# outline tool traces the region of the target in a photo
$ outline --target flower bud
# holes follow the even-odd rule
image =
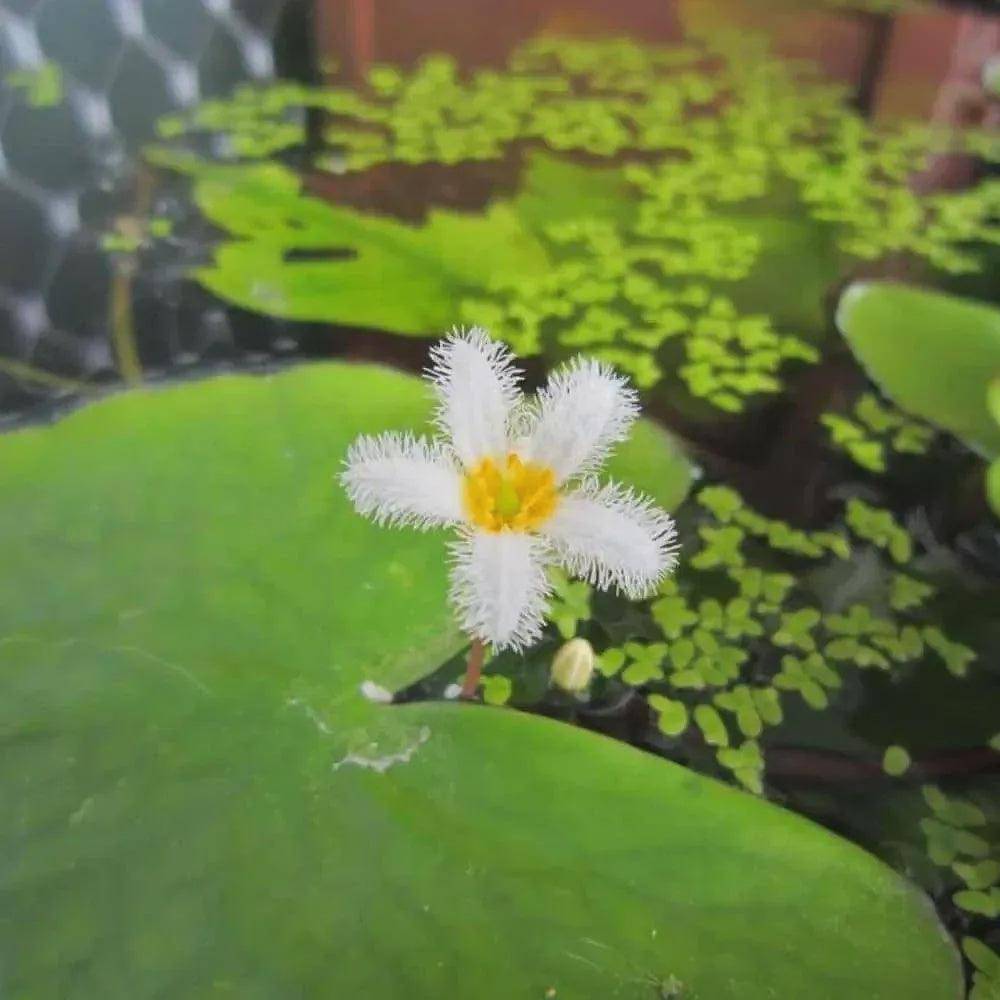
[[[582,638],[574,638],[564,644],[557,652],[552,662],[551,677],[554,684],[566,692],[579,693],[587,688],[592,678],[595,666],[595,656],[593,648],[587,640]]]

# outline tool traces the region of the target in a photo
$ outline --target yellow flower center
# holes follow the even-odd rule
[[[509,453],[504,464],[499,465],[490,458],[485,458],[467,473],[464,480],[463,495],[466,511],[471,521],[479,527],[494,532],[506,530],[531,531],[549,517],[555,509],[558,497],[553,470],[544,466],[523,462],[515,453]]]

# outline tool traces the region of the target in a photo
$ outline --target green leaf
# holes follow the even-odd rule
[[[639,203],[630,190],[619,169],[585,166],[543,151],[535,151],[528,156],[522,175],[521,186],[512,206],[528,228],[537,234],[543,233],[548,226],[583,218],[623,225],[632,222]]]
[[[633,642],[625,643],[624,651],[631,661],[622,674],[622,680],[627,684],[639,686],[664,677],[661,665],[667,652],[667,646],[663,643],[656,643],[644,644]]]
[[[922,795],[936,817],[955,827],[980,827],[985,825],[987,821],[984,812],[976,805],[961,798],[946,796],[937,786],[931,785],[922,787]]]
[[[665,636],[672,639],[678,638],[685,629],[698,621],[698,614],[692,611],[683,597],[677,596],[666,596],[655,601],[651,607],[651,614],[654,620],[660,627]]]
[[[907,772],[911,765],[911,759],[907,750],[900,746],[894,745],[887,748],[883,757],[883,768],[888,775],[896,777],[901,776]]]
[[[836,322],[861,363],[881,389],[902,409],[948,430],[985,456],[1000,455],[1000,427],[991,417],[986,406],[987,386],[1000,371],[1000,311],[984,304],[898,284],[877,282],[852,284],[841,297]]]
[[[632,485],[651,496],[668,511],[675,511],[687,495],[698,473],[684,455],[676,439],[667,431],[652,421],[644,419],[635,424],[628,439],[616,448],[607,466],[608,475],[621,482]]]
[[[693,710],[694,719],[708,744],[718,747],[728,747],[728,736],[724,722],[715,708],[706,704],[700,704]]]
[[[976,969],[993,979],[1000,981],[1000,956],[985,944],[977,939],[965,936],[962,941],[962,947],[969,960]]]
[[[966,890],[960,890],[953,895],[953,900],[956,905],[965,911],[994,919],[1000,916],[1000,889],[995,888],[988,891]]]
[[[647,699],[650,706],[658,715],[658,727],[666,735],[672,737],[679,736],[688,726],[688,711],[685,703],[657,694],[652,694]]]
[[[378,367],[327,365],[117,394],[56,424],[0,437],[0,522],[5,559],[0,591],[0,845],[4,914],[0,927],[5,992],[17,997],[277,996],[402,998],[462,995],[486,999],[558,995],[605,1000],[639,976],[676,977],[696,996],[745,1000],[785,997],[933,1000],[960,995],[955,956],[921,893],[865,852],[794,815],[620,743],[541,717],[460,704],[379,705],[360,694],[363,680],[396,689],[437,668],[461,643],[446,609],[445,540],[436,534],[379,529],[354,514],[331,478],[356,433],[420,426],[428,411],[422,385]],[[802,960],[760,962],[787,953]]]
[[[23,91],[28,106],[37,109],[42,109],[57,106],[63,100],[64,88],[62,69],[58,63],[46,60],[33,67],[12,71],[6,74],[4,81],[11,89]]]
[[[954,870],[970,889],[977,890],[983,890],[992,886],[1000,880],[1000,860],[988,860],[977,863],[954,862],[952,866]]]
[[[623,650],[619,648],[609,648],[601,653],[597,658],[596,663],[597,668],[600,673],[607,677],[612,677],[620,671],[626,662],[625,654]]]
[[[804,608],[797,611],[782,613],[777,630],[774,634],[773,640],[776,645],[788,648],[795,648],[810,652],[815,650],[816,644],[811,631],[820,621],[821,615],[818,610],[811,608]]]
[[[941,629],[935,626],[925,626],[922,631],[922,636],[927,645],[935,651],[940,656],[949,672],[959,677],[964,677],[967,672],[968,664],[977,658],[975,651],[960,643],[952,641],[945,636]]]
[[[897,611],[906,611],[922,605],[934,592],[934,588],[928,584],[902,573],[895,573],[892,577],[890,587],[890,606]]]
[[[511,679],[503,675],[483,675],[482,680],[483,703],[496,706],[505,705],[510,699],[513,689]]]
[[[243,308],[286,319],[370,327],[419,336],[436,336],[456,323],[461,299],[498,281],[544,270],[549,260],[539,241],[525,229],[509,204],[495,204],[482,214],[463,214],[433,209],[421,227],[335,205],[303,194],[299,177],[278,163],[214,166],[197,161],[172,159],[170,164],[193,175],[195,200],[206,218],[231,237],[216,248],[213,263],[197,271],[199,281],[218,296]]]
[[[709,511],[720,521],[728,522],[743,506],[743,500],[737,491],[729,487],[716,485],[702,489],[697,496],[698,503]]]

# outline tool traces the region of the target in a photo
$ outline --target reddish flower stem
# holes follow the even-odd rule
[[[473,639],[469,649],[466,672],[461,689],[461,698],[470,699],[474,698],[479,686],[485,655],[485,645],[478,639]]]

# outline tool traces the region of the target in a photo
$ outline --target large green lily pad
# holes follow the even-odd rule
[[[331,477],[355,433],[420,424],[428,411],[416,380],[378,368],[331,365],[120,394],[47,427],[0,437],[0,533],[5,558],[0,593],[0,970],[4,995],[21,1000],[80,998],[543,998],[654,997],[667,982],[702,1000],[774,998],[953,1000],[962,992],[956,956],[927,902],[913,887],[859,849],[776,807],[589,732],[512,711],[451,704],[380,705],[358,693],[363,679],[398,687],[438,665],[458,644],[446,608],[442,537],[376,529],[353,514]],[[688,475],[682,462],[661,440],[646,456],[646,489]]]
[[[190,175],[194,181],[194,198],[203,215],[230,237],[216,247],[212,262],[195,273],[201,284],[220,297],[243,308],[286,319],[378,328],[420,337],[435,336],[453,324],[460,298],[510,274],[532,273],[548,266],[546,252],[509,204],[497,203],[480,215],[433,209],[422,226],[410,225],[387,217],[363,213],[305,194],[300,176],[276,162],[224,166],[162,152],[151,154],[152,161]]]
[[[276,163],[221,165],[154,149],[150,160],[193,177],[194,199],[204,216],[228,237],[216,247],[212,262],[196,271],[197,279],[214,294],[244,308],[290,320],[324,322],[383,329],[406,335],[435,336],[452,324],[463,296],[481,293],[493,283],[546,271],[551,265],[543,243],[545,226],[580,215],[622,223],[634,215],[637,202],[627,189],[620,170],[584,167],[538,151],[527,158],[521,190],[513,200],[495,202],[481,213],[462,213],[433,208],[420,226],[339,206],[305,194],[300,176]]]
[[[1000,425],[990,415],[987,404],[988,384],[1000,374],[1000,310],[984,304],[936,292],[885,282],[852,284],[842,296],[837,313],[838,326],[869,375],[898,406],[955,434],[971,447],[988,457],[1000,454]]]

